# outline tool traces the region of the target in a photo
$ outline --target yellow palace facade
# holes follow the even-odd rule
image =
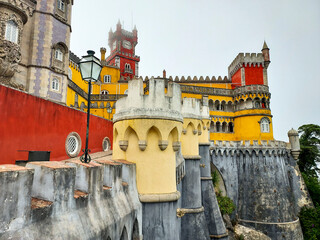
[[[273,136],[272,117],[270,107],[270,96],[268,84],[267,71],[270,62],[269,49],[265,42],[261,53],[240,53],[228,67],[228,76],[224,77],[192,77],[186,77],[177,78],[167,77],[164,69],[162,78],[165,82],[172,81],[179,83],[181,88],[182,98],[198,98],[196,99],[208,98],[208,102],[210,113],[210,124],[207,126],[210,131],[210,140],[215,142],[220,141],[241,141],[245,144],[263,144],[270,140],[274,140]],[[106,57],[106,48],[100,48],[102,69],[99,81],[92,85],[91,108],[90,112],[95,115],[107,119],[112,120],[115,112],[116,102],[119,98],[126,96],[128,87],[128,82],[134,78],[138,78],[138,64],[141,57],[135,56],[135,46],[137,43],[137,32],[136,28],[131,32],[122,29],[120,23],[118,23],[116,32],[109,31],[109,39],[110,55]],[[69,66],[69,80],[66,105],[86,111],[87,107],[88,85],[82,80],[78,64],[80,59],[70,51]],[[148,94],[148,87],[149,77],[143,78],[144,90]]]

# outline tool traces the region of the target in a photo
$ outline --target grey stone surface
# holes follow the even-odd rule
[[[199,167],[200,162],[199,159],[185,159],[185,170],[186,174],[182,182],[182,208],[199,208],[202,206],[201,195],[201,191],[200,170],[200,165]]]
[[[181,219],[181,240],[203,240],[210,239],[208,229],[206,226],[206,220],[203,212],[199,213],[185,214]]]
[[[201,192],[200,169],[200,162],[198,158],[193,159],[189,158],[185,160],[185,170],[186,174],[182,181],[182,192],[181,207],[187,209],[197,209],[202,207]],[[181,222],[181,239],[185,240],[190,239],[194,240],[199,239],[209,239],[209,233],[205,216],[204,212],[200,212],[198,213],[187,213],[182,217]]]
[[[79,162],[73,161],[69,163],[70,168],[64,165],[54,166],[54,162],[44,163],[33,163],[27,166],[31,168],[35,167],[34,188],[32,182],[32,175],[33,169],[29,170],[23,171],[21,177],[10,178],[12,190],[16,192],[18,199],[11,202],[11,211],[6,213],[7,217],[6,227],[0,228],[0,239],[106,239],[109,237],[112,239],[132,239],[135,235],[135,239],[142,238],[142,207],[139,201],[135,184],[135,165],[128,164],[127,168],[126,173],[132,180],[125,183],[122,180],[122,164],[116,164],[113,162],[82,164]],[[109,167],[110,176],[113,176],[114,181],[112,187],[104,185],[110,180],[105,178],[104,170]],[[30,208],[31,196],[37,196],[41,201],[46,198],[47,202],[35,205]],[[6,191],[0,191],[0,199],[8,201],[9,197]],[[9,186],[8,182],[0,181],[1,189],[5,189]],[[21,210],[21,217],[15,213],[14,209]],[[0,177],[8,174],[6,171],[4,175],[0,170]],[[16,176],[19,172],[15,171],[11,173]],[[25,202],[25,205],[20,202],[19,198]],[[17,223],[21,223],[20,219],[23,220],[23,226]],[[58,206],[63,208],[59,213]],[[63,195],[64,190],[67,194]]]
[[[202,204],[204,207],[204,211],[208,228],[209,234],[212,235],[222,235],[227,233],[220,211],[213,186],[212,179],[208,179],[211,177],[210,162],[209,145],[199,145],[199,153],[201,157],[200,162],[202,164],[205,166],[200,168],[201,172],[202,181],[201,182],[201,186]]]
[[[237,206],[236,212],[241,223],[261,231],[273,239],[302,239],[302,235],[300,225],[297,220],[298,206],[298,202],[306,202],[306,198],[300,188],[299,174],[296,170],[294,161],[290,153],[290,149],[285,148],[285,144],[274,142],[272,146],[260,146],[251,147],[239,146],[235,148],[226,148],[220,147],[212,149],[212,161],[222,174],[227,190],[228,196],[232,198]]]
[[[178,207],[178,201],[173,202],[151,203],[143,203],[143,239],[153,239],[158,240],[167,239],[180,239],[180,233],[181,219],[176,216],[176,210]]]

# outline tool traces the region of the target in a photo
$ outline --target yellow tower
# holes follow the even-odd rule
[[[181,98],[180,89],[179,84],[169,83],[166,95],[165,93],[165,82],[161,79],[150,79],[149,86],[149,95],[144,95],[143,82],[141,79],[129,81],[129,87],[128,96],[117,101],[116,113],[114,116],[114,124],[113,159],[124,159],[128,161],[136,163],[137,169],[137,186],[141,201],[148,199],[164,198],[164,196],[177,198],[176,181],[175,172],[176,168],[175,153],[180,147],[180,137],[182,129],[182,116],[179,110],[181,106]]]
[[[181,107],[181,98],[180,85],[170,82],[165,90],[165,80],[152,78],[149,82],[149,95],[144,95],[143,81],[140,79],[130,80],[128,84],[128,96],[118,100],[116,104],[116,112],[113,119],[114,123],[113,154],[113,159],[124,159],[136,164],[136,180],[139,198],[143,205],[144,238],[150,239],[157,234],[158,239],[179,239],[179,231],[176,231],[176,226],[179,226],[179,220],[176,216],[176,210],[180,193],[177,189],[176,174],[176,153],[180,148],[180,138],[183,119],[180,111]]]

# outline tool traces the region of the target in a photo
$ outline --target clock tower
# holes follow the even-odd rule
[[[140,57],[135,55],[135,48],[137,44],[138,37],[137,36],[137,30],[135,26],[132,32],[127,31],[123,29],[119,20],[116,27],[116,31],[114,32],[110,28],[109,35],[109,39],[108,44],[110,48],[110,54],[106,60],[108,65],[114,65],[120,68],[120,79],[129,80],[136,76],[138,78],[138,72]]]

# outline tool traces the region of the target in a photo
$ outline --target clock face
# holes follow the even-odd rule
[[[123,47],[127,49],[131,49],[131,43],[128,41],[124,40],[122,46],[123,44]]]
[[[117,43],[115,40],[113,43],[112,49],[113,51],[116,47]]]

